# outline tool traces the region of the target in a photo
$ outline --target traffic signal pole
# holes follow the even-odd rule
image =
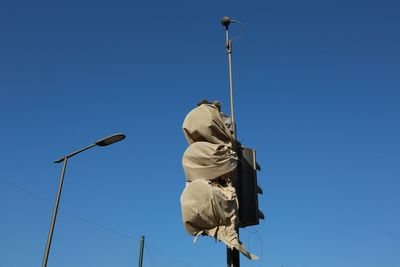
[[[231,21],[228,17],[224,17],[222,22],[226,29],[226,45],[228,58],[229,74],[229,85],[230,99],[230,103],[231,119],[232,127],[234,134],[236,140],[237,137],[236,132],[236,128],[234,116],[234,108],[233,89],[232,68],[232,42],[229,38],[229,32],[228,28]],[[226,20],[225,25],[224,23],[224,19]]]
[[[232,42],[229,38],[229,26],[231,22],[235,22],[228,17],[222,17],[221,24],[225,26],[226,38],[226,45],[228,58],[229,74],[229,85],[230,99],[231,123],[235,140],[237,139],[236,126],[234,116],[234,105],[233,90],[232,67]],[[240,255],[238,250],[234,248],[230,249],[227,245],[227,267],[240,267]],[[237,228],[236,231],[239,237],[239,228]]]

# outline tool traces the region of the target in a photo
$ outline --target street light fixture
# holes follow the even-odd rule
[[[64,162],[60,179],[56,200],[55,204],[51,223],[47,241],[45,251],[44,257],[43,258],[42,267],[46,267],[48,259],[54,228],[57,215],[58,209],[62,188],[64,177],[68,159],[78,154],[95,146],[106,146],[122,140],[125,138],[125,135],[121,133],[116,134],[112,135],[97,141],[94,143],[88,146],[71,153],[54,161],[56,163]]]

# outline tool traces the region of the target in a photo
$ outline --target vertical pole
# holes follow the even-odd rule
[[[234,115],[234,107],[233,88],[232,68],[232,43],[230,39],[229,40],[229,35],[228,26],[226,26],[226,45],[228,57],[229,75],[229,85],[230,99],[231,119],[232,127],[234,134],[235,139],[237,138],[236,129],[236,127]]]
[[[52,240],[53,233],[57,215],[60,198],[61,195],[64,178],[65,172],[67,166],[67,162],[68,158],[66,157],[65,157],[59,184],[56,200],[51,223],[47,241],[46,245],[45,252],[42,263],[42,267],[46,267],[47,265],[48,258]]]
[[[228,29],[229,23],[225,26],[226,30],[226,45],[228,57],[229,73],[230,101],[231,115],[231,119],[232,127],[234,134],[234,138],[237,139],[236,124],[235,125],[234,112],[234,108],[233,89],[232,68],[232,43],[230,39],[229,38],[229,33]],[[230,249],[227,245],[227,267],[240,267],[240,256],[239,251],[234,248]],[[239,230],[237,227],[237,233],[239,236]]]
[[[140,250],[139,261],[139,265],[137,266],[142,267],[143,260],[144,248],[144,243],[145,237],[143,236],[141,236],[140,245]]]
[[[227,267],[240,267],[240,256],[239,251],[235,249],[230,249],[228,246],[227,248]]]

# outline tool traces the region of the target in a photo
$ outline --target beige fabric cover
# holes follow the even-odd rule
[[[215,238],[225,243],[228,247],[237,249],[246,256],[251,259],[257,259],[257,256],[249,253],[239,240],[236,230],[238,206],[235,189],[231,184],[232,175],[236,168],[238,159],[233,147],[236,142],[232,134],[223,121],[229,118],[222,118],[219,106],[206,101],[187,114],[182,126],[185,137],[190,145],[185,152],[182,159],[182,163],[186,177],[186,186],[181,196],[181,201],[182,217],[185,229],[190,234],[196,236],[195,240],[200,235],[207,235]]]
[[[184,134],[190,145],[195,142],[204,141],[209,142],[215,144],[223,144],[231,147],[235,142],[231,132],[224,123],[218,108],[216,105],[210,104],[202,104],[188,113],[184,121],[182,126]]]
[[[207,142],[194,142],[185,151],[182,159],[182,163],[186,177],[188,182],[201,178],[211,180],[226,175],[236,169],[238,159],[235,151],[227,146],[220,144],[220,145]]]
[[[188,233],[195,236],[204,235],[208,235],[224,242],[227,246],[238,250],[250,259],[259,259],[256,255],[250,254],[239,240],[235,229],[237,222],[237,208],[238,206],[234,187],[230,186],[223,187],[218,184],[202,179],[198,179],[187,184],[181,196],[181,200],[182,216],[185,228]]]

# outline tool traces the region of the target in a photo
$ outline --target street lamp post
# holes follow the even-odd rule
[[[47,265],[48,258],[52,240],[53,233],[57,215],[60,198],[62,190],[63,183],[68,159],[78,154],[95,146],[106,146],[122,140],[125,138],[125,135],[121,133],[118,133],[99,140],[92,144],[88,146],[71,153],[58,159],[53,162],[58,163],[63,162],[63,166],[59,184],[54,208],[49,232],[42,264],[42,267],[46,267]]]

